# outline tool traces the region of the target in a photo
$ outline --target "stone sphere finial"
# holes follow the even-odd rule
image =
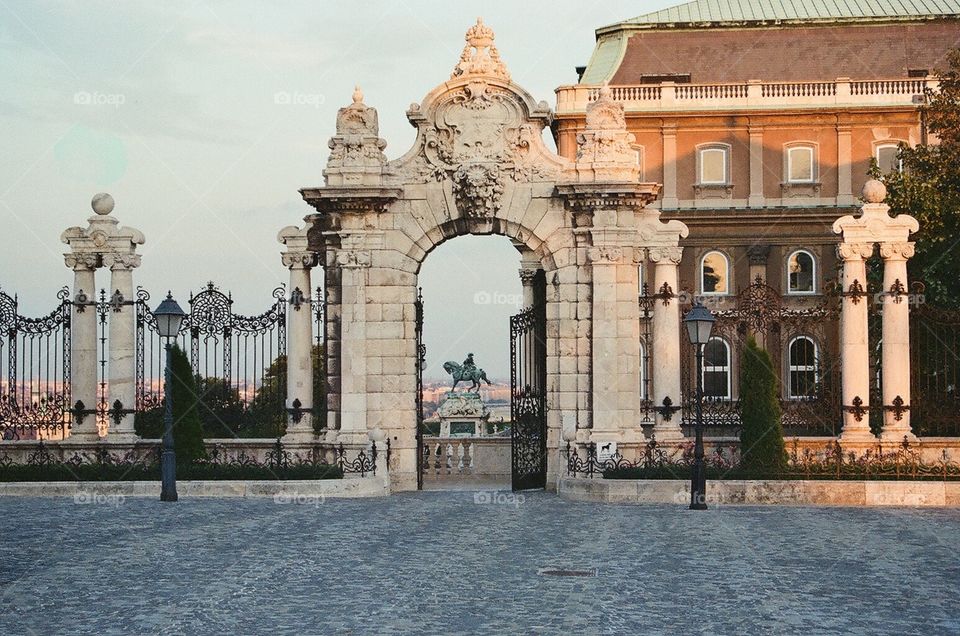
[[[885,185],[881,181],[874,179],[870,179],[864,185],[862,191],[862,199],[867,203],[881,203],[885,200],[887,192]]]
[[[110,194],[101,192],[95,195],[94,196],[91,201],[91,206],[94,212],[98,215],[108,215],[113,211],[115,204],[113,197]]]
[[[358,104],[363,102],[364,96],[363,92],[359,85],[356,85],[354,90],[352,96],[353,103]]]

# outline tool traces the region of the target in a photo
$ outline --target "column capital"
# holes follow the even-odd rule
[[[891,261],[906,260],[914,256],[915,250],[915,242],[903,241],[905,242],[885,242],[880,244],[880,253],[883,259]]]
[[[340,268],[345,269],[367,268],[372,266],[372,261],[371,252],[367,250],[339,250],[336,254],[336,263]]]
[[[683,248],[676,246],[658,246],[648,248],[648,256],[650,261],[659,264],[672,264],[676,265],[680,263],[682,256]]]
[[[100,263],[99,255],[95,253],[72,252],[64,254],[65,266],[75,271],[93,271],[97,269]]]
[[[618,246],[597,246],[588,249],[587,254],[588,260],[594,263],[601,264],[617,264],[622,260],[624,251],[622,247]]]
[[[840,258],[845,261],[855,261],[867,259],[871,257],[874,251],[874,243],[841,243],[837,245],[837,253]]]
[[[103,265],[112,271],[123,270],[131,270],[137,268],[141,265],[141,255],[133,253],[109,253],[103,255]]]
[[[281,254],[282,263],[286,268],[291,268],[309,269],[317,265],[318,261],[317,253],[310,251],[286,251]]]
[[[522,268],[518,270],[521,281],[524,286],[532,285],[538,270],[533,268]]]

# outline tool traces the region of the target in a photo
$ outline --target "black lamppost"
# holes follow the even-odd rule
[[[696,376],[696,413],[695,436],[695,459],[692,471],[691,482],[691,498],[690,509],[699,510],[707,509],[706,500],[706,483],[704,459],[702,412],[703,390],[703,350],[710,337],[715,318],[711,312],[698,301],[684,318],[689,340],[695,346],[697,363]]]
[[[161,501],[177,501],[178,497],[176,489],[176,470],[173,434],[172,387],[172,378],[171,357],[172,341],[179,333],[185,314],[169,292],[166,299],[162,301],[153,314],[156,322],[159,335],[165,339],[166,360],[165,365],[164,396],[165,407],[161,462]]]

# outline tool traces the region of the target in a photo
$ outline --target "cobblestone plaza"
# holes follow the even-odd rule
[[[456,492],[407,493],[386,499],[279,502],[269,499],[188,499],[168,506],[151,499],[106,499],[84,504],[70,499],[0,499],[0,634],[262,633],[421,634],[618,634],[637,633],[856,634],[960,633],[960,564],[956,557],[960,520],[959,510],[872,509],[717,506],[705,513],[692,513],[683,506],[630,506],[567,503],[548,493]]]

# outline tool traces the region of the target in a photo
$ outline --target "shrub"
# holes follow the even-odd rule
[[[769,353],[757,344],[756,340],[751,336],[743,350],[741,361],[740,386],[740,402],[742,427],[741,438],[741,466],[746,470],[776,472],[786,470],[787,456],[781,422],[781,413],[778,396],[778,382]]]

